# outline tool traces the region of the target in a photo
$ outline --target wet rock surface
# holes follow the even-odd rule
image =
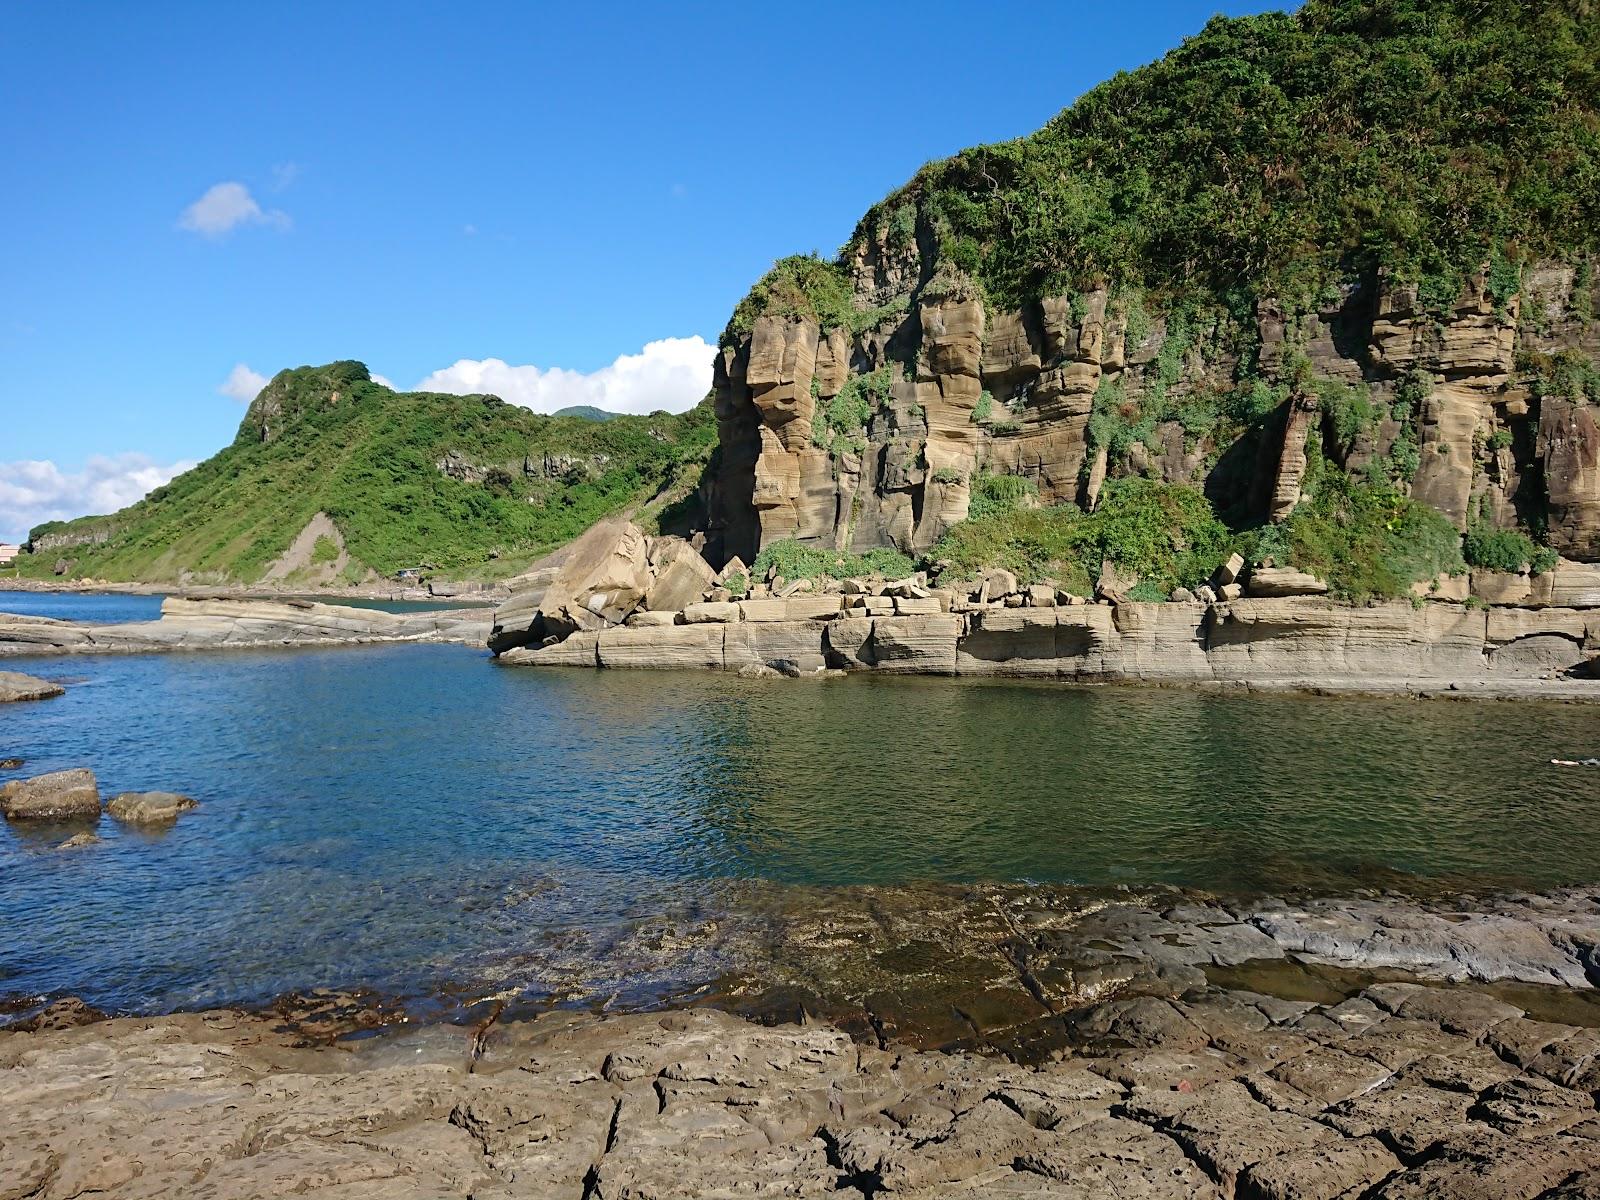
[[[217,1012],[80,1025],[95,1014],[67,1004],[0,1040],[0,1152],[8,1166],[3,1195],[55,1200],[91,1192],[113,1197],[319,1195],[346,1197],[685,1197],[772,1196],[1175,1197],[1582,1197],[1600,1184],[1600,1029],[1538,1021],[1473,987],[1375,984],[1336,1004],[1295,1001],[1251,991],[1198,986],[1174,998],[1126,997],[1063,1015],[1069,1035],[1036,1062],[997,1052],[936,1052],[859,1040],[827,1023],[764,1025],[706,1009],[610,1017],[568,1012],[497,1024],[490,1008],[472,1023],[414,1028],[333,1044],[311,1042],[277,1016]]]
[[[711,982],[675,997],[671,1010],[605,1015],[626,1002],[619,992],[530,1016],[481,987],[456,1007],[454,1022],[415,1023],[402,1006],[366,992],[288,996],[267,1014],[220,1012],[108,1020],[78,1000],[53,1003],[0,1035],[0,1195],[54,1200],[94,1192],[109,1196],[655,1197],[856,1195],[1012,1197],[1586,1197],[1600,1181],[1600,994],[1593,984],[1600,901],[1592,891],[1411,901],[1394,895],[1240,902],[1183,891],[1004,886],[809,889],[802,897],[770,885],[743,897],[744,916],[650,921],[603,948],[615,976],[645,975],[667,960],[721,969]],[[566,945],[570,999],[584,994],[583,947]]]

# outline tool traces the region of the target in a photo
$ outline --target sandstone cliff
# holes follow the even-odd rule
[[[1496,528],[1534,528],[1564,557],[1600,560],[1600,406],[1579,388],[1556,390],[1543,368],[1561,356],[1600,357],[1600,322],[1582,315],[1600,306],[1596,281],[1559,262],[1529,266],[1508,302],[1496,301],[1482,272],[1468,281],[1444,320],[1419,306],[1414,289],[1377,275],[1338,286],[1320,306],[1287,314],[1275,299],[1260,301],[1248,325],[1213,314],[1209,324],[1148,314],[1137,297],[1109,286],[1002,309],[974,294],[948,293],[937,264],[910,247],[898,254],[869,229],[851,264],[851,299],[861,317],[859,331],[824,327],[811,315],[764,313],[722,349],[714,368],[721,457],[711,534],[714,555],[752,560],[761,547],[785,538],[854,551],[889,544],[920,555],[969,513],[972,481],[982,473],[1024,476],[1036,482],[1041,501],[1092,507],[1107,476],[1138,475],[1201,487],[1219,510],[1240,523],[1286,517],[1301,499],[1309,443],[1354,477],[1378,469],[1464,530],[1476,518]],[[834,437],[822,414],[851,389],[871,401],[854,439]],[[1231,420],[1227,405],[1243,381],[1265,387],[1272,406],[1253,421]]]
[[[1285,519],[1313,493],[1324,466],[1432,507],[1462,531],[1518,530],[1569,560],[1600,560],[1600,281],[1594,268],[1600,217],[1594,102],[1600,77],[1600,35],[1580,4],[1552,3],[1481,12],[1454,0],[1409,0],[1384,8],[1352,0],[1312,0],[1297,14],[1217,21],[1166,59],[1099,87],[1036,134],[934,163],[866,215],[836,260],[782,259],[736,309],[714,367],[720,451],[707,545],[712,564],[785,540],[855,551],[888,545],[921,556],[968,514],[981,479],[1009,475],[1031,480],[1041,503],[1094,507],[1108,478],[1141,477],[1198,487],[1235,531]],[[1393,81],[1415,68],[1428,84],[1401,96]],[[1486,78],[1516,80],[1495,102],[1483,95]]]

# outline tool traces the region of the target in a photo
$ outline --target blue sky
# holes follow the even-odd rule
[[[0,194],[0,540],[17,537],[35,520],[114,507],[230,441],[252,388],[281,367],[355,357],[397,385],[497,391],[538,408],[597,399],[622,407],[683,406],[707,372],[698,338],[713,343],[733,304],[776,256],[838,247],[864,210],[932,157],[1029,132],[1102,78],[1159,56],[1218,12],[1262,11],[1273,4],[1193,3],[946,5],[925,2],[780,5],[43,4],[10,6],[0,47],[0,152],[9,181]]]

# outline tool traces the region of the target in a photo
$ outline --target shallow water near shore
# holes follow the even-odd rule
[[[159,619],[164,594],[145,594],[49,591],[45,592],[0,590],[0,613],[78,621],[90,624],[114,624]],[[388,600],[336,596],[324,597],[304,597],[344,606],[400,613],[437,610],[455,606],[474,606],[472,600]]]
[[[157,788],[194,794],[203,805],[165,834],[139,834],[102,821],[100,846],[58,852],[71,827],[0,829],[0,997],[72,992],[114,1009],[145,1010],[264,1000],[286,991],[354,984],[412,995],[466,980],[553,994],[564,954],[603,964],[610,944],[663,913],[683,922],[737,921],[742,881],[773,882],[798,905],[812,887],[928,881],[1026,881],[1104,885],[1172,884],[1229,893],[1334,892],[1372,884],[1410,888],[1553,886],[1600,877],[1600,770],[1554,768],[1548,760],[1593,755],[1600,733],[1593,710],[1584,706],[1262,696],[907,678],[755,682],[711,674],[504,669],[462,646],[408,646],[28,660],[25,670],[71,683],[64,698],[0,710],[0,754],[27,758],[19,775],[89,765],[106,793]],[[611,991],[670,989],[673,979],[637,979],[619,962]],[[719,966],[685,951],[676,967],[687,983]]]

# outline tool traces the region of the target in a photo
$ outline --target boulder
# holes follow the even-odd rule
[[[1100,575],[1095,588],[1095,599],[1117,604],[1126,603],[1127,593],[1137,581],[1137,577],[1131,574],[1125,575],[1121,574],[1110,560],[1106,559],[1102,563]]]
[[[1169,599],[1175,603],[1195,603],[1197,598],[1194,593],[1188,589],[1180,586],[1174,589],[1170,594]]]
[[[1219,586],[1235,582],[1242,572],[1245,564],[1243,556],[1238,553],[1233,553],[1226,562],[1217,568],[1213,578],[1214,583]]]
[[[1222,601],[1230,601],[1240,598],[1244,591],[1242,584],[1235,582],[1222,585],[1217,591],[1218,598]]]
[[[781,660],[792,661],[808,674],[827,666],[823,642],[829,624],[807,619],[769,621],[749,621],[727,626],[724,644],[725,669],[733,671],[751,664],[773,666]]]
[[[957,643],[963,629],[963,618],[953,614],[930,615],[879,618],[873,624],[872,645],[876,668],[887,673],[955,674]]]
[[[68,850],[82,848],[100,843],[101,840],[98,835],[91,831],[83,831],[75,834],[58,844],[55,848],[59,850]]]
[[[12,770],[20,768],[24,765],[25,760],[20,757],[8,757],[4,758],[0,758],[0,770]]]
[[[654,575],[643,598],[643,608],[658,612],[676,612],[699,600],[707,589],[717,584],[716,574],[694,547],[683,538],[666,537],[655,540]]]
[[[986,603],[991,600],[995,600],[1017,591],[1018,583],[1016,576],[1007,569],[995,569],[986,573],[980,585],[978,597],[980,603]]]
[[[100,812],[100,798],[94,773],[86,768],[76,768],[7,783],[0,790],[0,810],[7,820],[61,820],[98,817]]]
[[[1292,568],[1260,566],[1251,571],[1248,583],[1248,595],[1266,597],[1308,596],[1327,594],[1328,588],[1326,583],[1307,573]]]
[[[922,581],[915,577],[911,577],[906,579],[889,583],[884,586],[880,594],[895,597],[909,599],[928,599],[932,594],[931,590],[924,585]]]
[[[711,623],[663,627],[607,629],[597,636],[598,666],[608,668],[658,669],[687,668],[720,670],[724,662],[722,627]]]
[[[794,621],[829,617],[841,611],[840,596],[798,597],[787,599],[766,599],[741,601],[738,606],[743,622],[755,622]]]
[[[598,632],[579,632],[562,639],[552,639],[545,645],[515,647],[500,654],[497,661],[509,665],[543,665],[572,666],[593,668],[598,666]]]
[[[0,703],[43,699],[62,695],[66,689],[57,684],[25,674],[0,670]]]
[[[121,793],[106,803],[106,811],[113,818],[123,823],[139,825],[167,825],[175,822],[180,814],[198,807],[197,802],[189,797],[169,792],[153,791]]]
[[[497,654],[514,647],[538,643],[551,634],[559,636],[621,622],[639,606],[651,584],[646,537],[636,526],[620,518],[598,522],[562,551],[559,561],[522,577],[511,597],[496,610],[488,647]]]

